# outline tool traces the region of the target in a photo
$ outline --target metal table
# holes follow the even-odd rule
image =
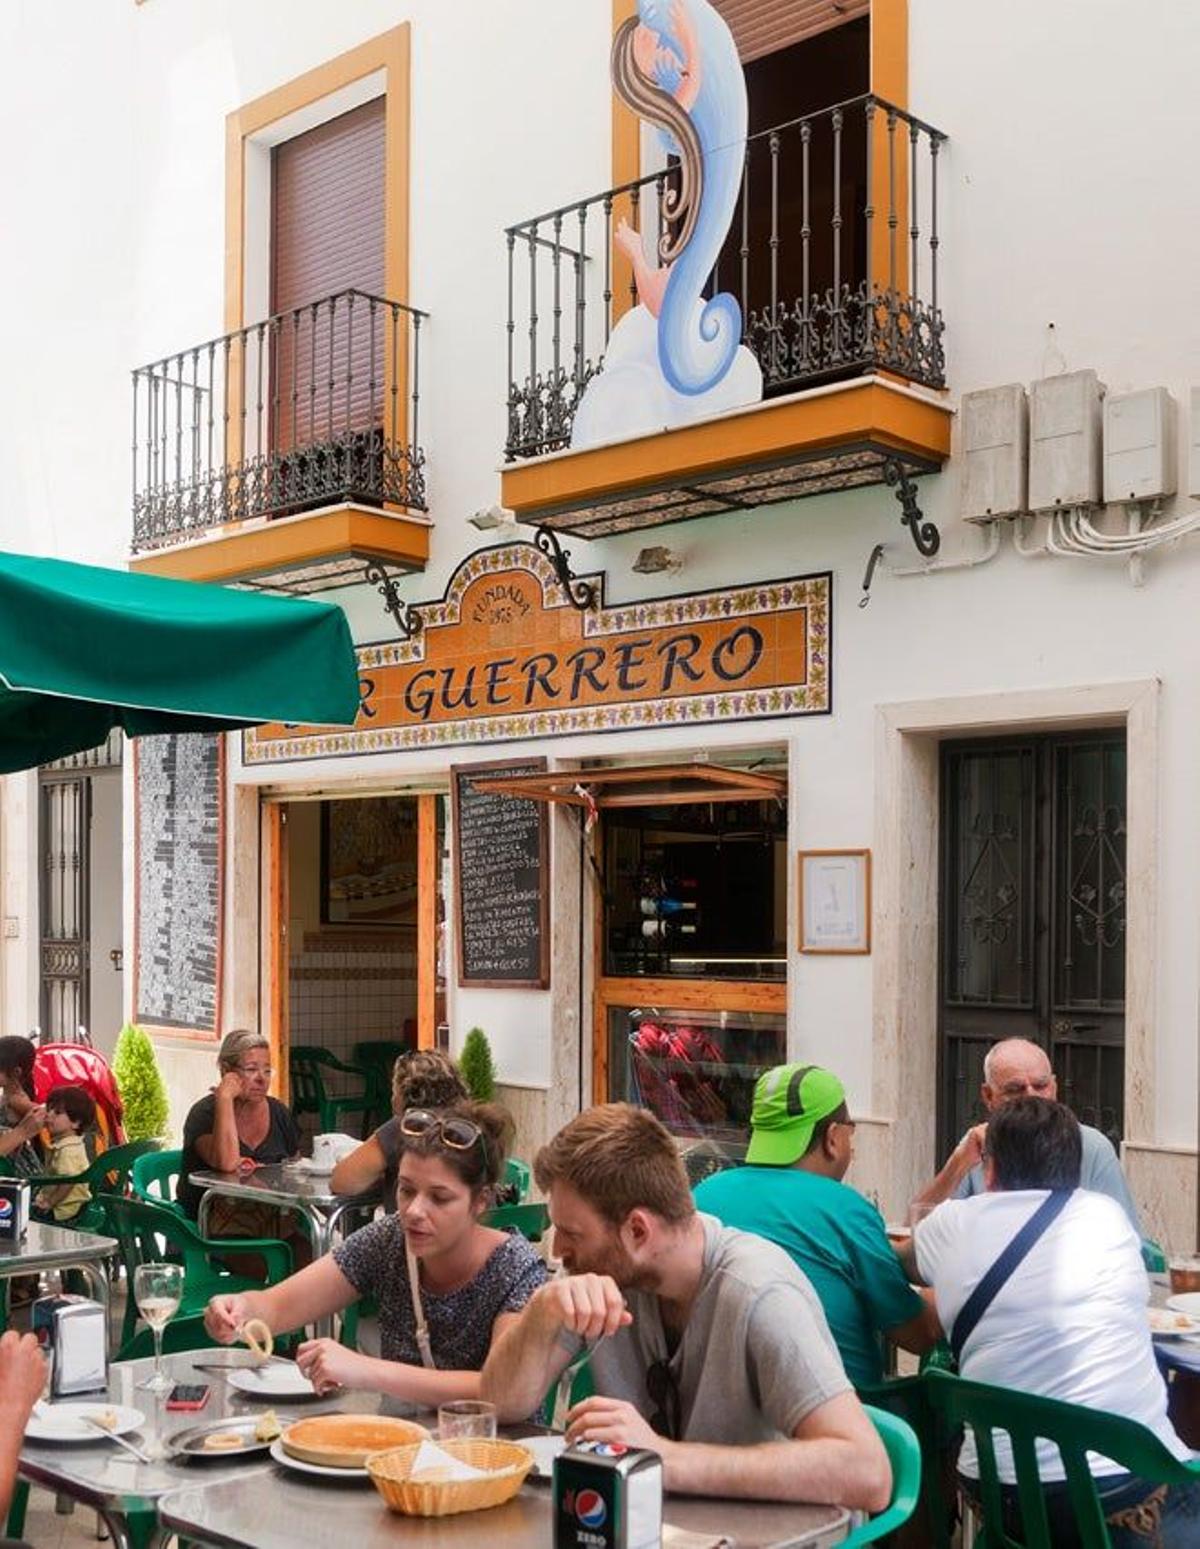
[[[19,1459],[19,1473],[25,1478],[95,1509],[111,1529],[115,1549],[140,1549],[159,1541],[158,1501],[165,1494],[189,1486],[228,1488],[234,1496],[248,1488],[253,1477],[273,1481],[275,1471],[264,1453],[233,1464],[219,1459],[143,1464],[114,1443],[99,1437],[96,1442],[62,1443],[24,1442]],[[142,1448],[204,1421],[258,1413],[272,1406],[283,1419],[337,1410],[375,1412],[381,1406],[378,1394],[344,1391],[326,1400],[267,1401],[241,1395],[219,1373],[201,1369],[212,1364],[249,1365],[238,1353],[208,1349],[166,1356],[165,1364],[174,1381],[210,1383],[209,1400],[201,1412],[166,1411],[162,1397],[136,1388],[154,1367],[151,1359],[112,1364],[107,1401],[137,1408],[146,1414],[146,1424],[127,1438]]]
[[[109,1294],[108,1261],[118,1253],[119,1245],[113,1238],[32,1221],[21,1241],[0,1241],[0,1280],[26,1274],[35,1275],[52,1269],[81,1269],[88,1275],[105,1310],[106,1330],[108,1326]]]
[[[201,1235],[208,1237],[207,1225],[211,1199],[217,1194],[298,1212],[309,1224],[315,1258],[329,1251],[341,1220],[348,1211],[377,1204],[381,1196],[378,1190],[357,1197],[331,1193],[328,1177],[317,1177],[289,1163],[265,1164],[246,1174],[199,1171],[191,1173],[188,1180],[194,1187],[206,1191],[199,1206],[198,1225]],[[332,1336],[333,1326],[331,1317],[318,1320],[316,1331],[319,1336]]]
[[[552,1544],[553,1524],[549,1483],[527,1483],[512,1502],[484,1513],[468,1513],[440,1518],[402,1518],[390,1512],[370,1482],[343,1483],[312,1479],[273,1464],[271,1471],[240,1480],[182,1489],[163,1497],[159,1504],[161,1526],[190,1541],[220,1549],[291,1549],[302,1543],[309,1549],[393,1549],[397,1542],[436,1549],[475,1549],[484,1540],[490,1549],[523,1549]],[[741,1549],[824,1548],[842,1542],[849,1530],[849,1513],[836,1507],[726,1501],[674,1496],[665,1501],[664,1520],[674,1526],[729,1537]]]
[[[1200,1343],[1193,1339],[1183,1340],[1155,1338],[1153,1343],[1158,1365],[1168,1385],[1168,1414],[1182,1440],[1191,1447],[1200,1449]],[[1170,1293],[1168,1277],[1151,1275],[1151,1306],[1164,1307]]]

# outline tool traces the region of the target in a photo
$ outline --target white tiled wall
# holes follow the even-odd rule
[[[317,1044],[350,1061],[354,1043],[371,1039],[402,1040],[406,1020],[417,1017],[415,931],[390,936],[326,931],[305,933],[301,952],[292,954],[290,965],[290,1037],[292,1044]]]

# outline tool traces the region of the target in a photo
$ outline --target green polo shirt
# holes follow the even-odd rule
[[[724,1224],[760,1235],[784,1249],[810,1281],[819,1298],[850,1381],[857,1387],[880,1382],[883,1376],[880,1334],[907,1322],[921,1313],[923,1301],[907,1280],[887,1236],[880,1212],[855,1190],[840,1182],[789,1167],[743,1166],[723,1171],[700,1182],[695,1192],[696,1207],[715,1216]]]

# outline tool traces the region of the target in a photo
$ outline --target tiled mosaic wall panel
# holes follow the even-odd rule
[[[140,738],[137,756],[137,1020],[151,1024],[212,1031],[217,1024],[219,963],[221,786],[220,781],[221,737],[215,733]]]

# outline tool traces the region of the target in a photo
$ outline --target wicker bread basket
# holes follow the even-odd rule
[[[434,1517],[483,1509],[501,1505],[516,1495],[534,1462],[533,1454],[523,1446],[503,1439],[461,1438],[437,1442],[440,1449],[469,1466],[489,1471],[485,1477],[456,1481],[432,1479],[414,1481],[409,1477],[420,1448],[419,1444],[401,1446],[371,1455],[366,1461],[367,1472],[390,1509],[409,1515]]]

